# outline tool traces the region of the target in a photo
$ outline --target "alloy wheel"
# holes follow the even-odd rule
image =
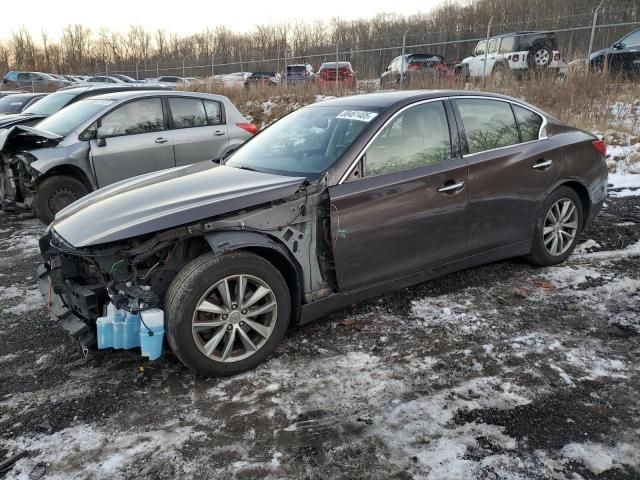
[[[192,320],[192,334],[198,348],[206,357],[219,362],[235,362],[248,358],[260,349],[268,341],[275,327],[277,316],[277,304],[274,292],[268,284],[259,278],[251,275],[233,275],[228,276],[214,284],[198,301]]]
[[[572,244],[577,234],[578,228],[578,211],[576,206],[572,200],[566,198],[562,198],[553,204],[547,213],[545,220],[543,231],[543,239],[545,248],[550,255],[557,256],[562,255],[568,251]]]

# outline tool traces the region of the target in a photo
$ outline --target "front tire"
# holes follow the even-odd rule
[[[44,179],[38,186],[33,201],[33,209],[35,214],[38,219],[47,225],[51,223],[58,212],[75,201],[89,193],[87,187],[79,180],[73,177],[61,175],[56,175]]]
[[[175,354],[186,366],[203,375],[211,377],[232,375],[254,368],[272,354],[283,339],[290,321],[291,301],[288,287],[280,272],[268,260],[249,252],[239,251],[218,256],[212,253],[200,256],[187,265],[174,279],[167,292],[165,304],[168,343]]]
[[[553,191],[545,200],[537,216],[532,242],[532,252],[526,259],[535,265],[546,266],[561,263],[571,255],[578,241],[578,236],[582,230],[584,223],[584,215],[582,203],[576,192],[568,187],[561,187]]]

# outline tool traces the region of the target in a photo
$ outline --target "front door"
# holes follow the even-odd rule
[[[91,158],[99,187],[138,175],[175,166],[173,146],[170,140],[165,124],[161,98],[146,98],[129,102],[117,107],[99,121],[99,130],[112,132],[108,138],[91,140]]]
[[[465,255],[467,251],[467,237],[465,219],[467,200],[467,167],[465,161],[453,152],[450,131],[451,113],[442,100],[416,104],[401,112],[381,129],[363,154],[357,167],[346,181],[330,188],[332,242],[338,285],[341,290],[349,291],[423,270]]]
[[[168,101],[172,125],[171,135],[177,166],[186,165],[201,161],[218,159],[222,156],[228,144],[228,134],[227,127],[224,122],[221,102],[204,100],[198,98],[170,97]]]

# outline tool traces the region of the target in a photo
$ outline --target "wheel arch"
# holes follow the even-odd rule
[[[61,164],[53,167],[43,172],[42,173],[38,180],[40,182],[48,178],[61,175],[73,177],[81,182],[91,192],[95,189],[94,186],[84,171],[80,168],[76,166],[68,164]]]
[[[562,183],[556,187],[565,186],[570,188],[574,190],[577,194],[580,199],[582,205],[583,211],[583,219],[584,217],[583,227],[587,224],[586,220],[590,217],[591,201],[591,197],[587,188],[584,184],[576,180],[569,180]]]
[[[217,256],[228,252],[242,250],[251,252],[263,258],[272,264],[284,277],[291,295],[291,324],[299,323],[302,295],[302,281],[303,277],[302,268],[289,252],[286,246],[277,240],[262,233],[247,231],[222,231],[206,234],[204,239],[211,249]]]

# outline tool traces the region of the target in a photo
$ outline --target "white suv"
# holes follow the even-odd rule
[[[513,73],[519,78],[530,72],[536,72],[547,71],[561,75],[567,72],[567,63],[561,59],[560,53],[557,49],[557,44],[554,32],[520,32],[497,36],[478,42],[471,56],[464,59],[461,64],[456,65],[456,73],[467,78],[481,78],[485,76]]]

